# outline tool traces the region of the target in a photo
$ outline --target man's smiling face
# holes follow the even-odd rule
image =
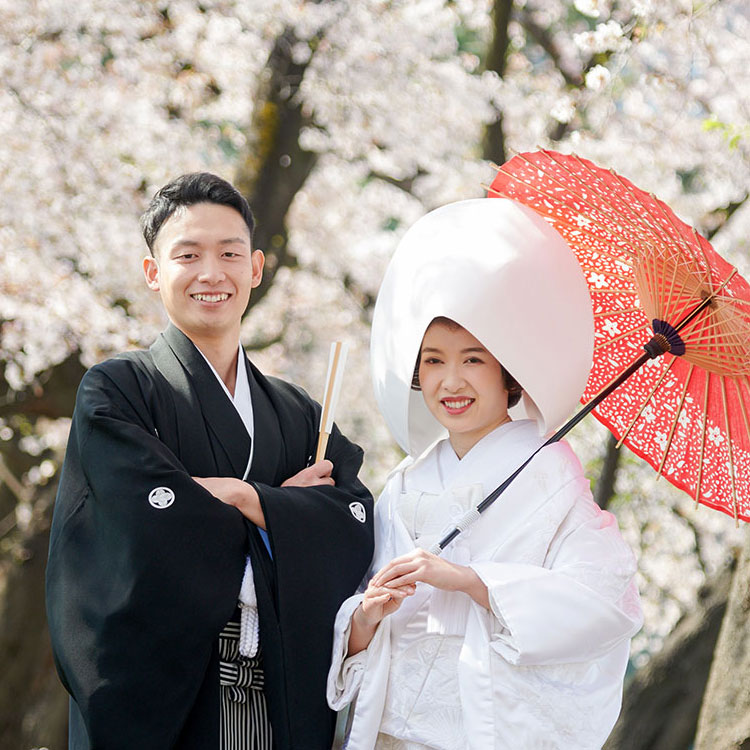
[[[193,341],[226,336],[239,340],[240,322],[249,301],[251,290],[260,284],[264,260],[263,253],[252,249],[248,227],[240,214],[231,207],[212,203],[200,203],[178,209],[160,228],[154,244],[155,257],[145,258],[143,264],[147,283],[151,289],[159,292],[170,320]]]

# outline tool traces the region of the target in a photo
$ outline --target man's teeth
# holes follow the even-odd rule
[[[198,293],[191,296],[198,301],[211,302],[218,302],[223,301],[229,298],[228,293],[212,294]]]
[[[444,400],[444,404],[449,408],[456,409],[460,409],[465,407],[472,403],[473,399],[463,399],[461,400]]]

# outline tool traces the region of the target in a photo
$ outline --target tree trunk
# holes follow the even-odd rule
[[[21,533],[13,530],[15,555],[9,555],[5,546],[0,552],[0,663],[3,673],[0,683],[0,747],[4,750],[23,750],[43,746],[56,750],[67,748],[67,695],[58,680],[54,668],[44,608],[44,582],[52,501],[52,495],[45,512],[28,538],[20,540]],[[309,122],[296,95],[307,65],[292,61],[292,49],[297,40],[289,29],[278,37],[268,63],[269,77],[259,91],[258,113],[248,140],[251,146],[238,168],[235,183],[247,195],[257,216],[256,246],[265,250],[268,260],[262,286],[252,294],[255,303],[271,288],[277,268],[296,264],[287,247],[286,215],[297,193],[316,164],[318,155],[301,149],[298,142],[300,129]],[[58,418],[72,415],[77,387],[85,371],[77,352],[44,373],[25,392],[13,393],[0,375],[0,417],[8,419],[20,418],[27,429],[37,417]],[[13,524],[13,507],[18,498],[11,497],[0,478],[0,525],[6,517]],[[2,453],[7,459],[15,445],[2,445]],[[11,467],[16,477],[29,467]],[[50,485],[42,491],[55,492]]]
[[[299,91],[308,64],[293,62],[292,50],[299,41],[288,28],[277,39],[268,61],[267,78],[261,81],[256,97],[255,117],[248,135],[248,148],[236,174],[235,184],[248,199],[257,219],[257,225],[254,234],[254,246],[264,251],[266,262],[262,283],[252,294],[250,306],[258,303],[270,289],[278,269],[284,266],[295,266],[296,260],[289,251],[286,218],[294,198],[317,163],[318,154],[301,149],[299,142],[300,129],[312,123],[304,113]]]
[[[0,663],[4,672],[0,681],[0,736],[3,748],[9,750],[26,750],[30,748],[44,746],[54,750],[64,750],[67,746],[67,719],[68,703],[67,694],[58,680],[54,667],[46,622],[44,603],[44,578],[49,537],[48,525],[36,531],[17,551],[12,560],[6,560],[0,574]]]
[[[495,71],[502,79],[505,69],[509,39],[509,32],[508,28],[513,10],[513,0],[495,0],[492,13],[493,31],[492,41],[487,54],[485,69]],[[483,157],[499,165],[506,161],[506,148],[503,125],[503,113],[498,111],[496,120],[487,126],[484,137],[483,150]]]
[[[617,446],[617,439],[610,433],[607,440],[603,463],[600,473],[594,488],[594,499],[601,509],[606,510],[615,495],[615,487],[621,452]]]
[[[732,575],[732,566],[723,570],[699,592],[696,608],[683,618],[668,637],[662,650],[634,675],[626,687],[621,715],[603,750],[690,750],[695,735],[697,719],[707,680],[715,646],[726,608]],[[703,750],[723,750],[731,746],[718,743],[708,743]]]
[[[726,613],[717,645],[704,700],[700,712],[695,750],[750,750],[750,629],[748,625],[748,614],[750,610],[750,535],[748,535],[733,580]]]

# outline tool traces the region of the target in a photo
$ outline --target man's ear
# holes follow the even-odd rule
[[[261,250],[257,249],[252,252],[251,261],[252,259],[252,277],[251,288],[257,288],[260,284],[262,280],[262,276],[265,260],[264,254]]]
[[[152,291],[160,291],[159,274],[159,270],[157,260],[152,256],[148,256],[143,259],[142,266],[147,285]]]

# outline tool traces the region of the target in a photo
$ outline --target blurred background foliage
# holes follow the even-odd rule
[[[257,245],[267,253],[267,271],[243,324],[243,342],[262,369],[298,382],[319,397],[331,339],[345,336],[352,346],[338,422],[367,451],[363,478],[376,493],[399,456],[374,406],[368,379],[368,326],[380,279],[400,236],[421,214],[448,201],[481,196],[496,164],[517,151],[546,147],[579,153],[653,191],[716,245],[748,278],[750,131],[745,77],[750,64],[750,12],[743,0],[328,0],[77,0],[2,0],[0,4],[0,509],[0,742],[3,748],[66,747],[66,698],[54,674],[43,610],[43,578],[52,504],[78,382],[86,367],[120,350],[148,345],[165,322],[160,305],[141,281],[138,217],[156,188],[185,171],[212,170],[241,186],[258,217]],[[587,467],[598,503],[614,512],[638,556],[647,625],[635,640],[624,712],[607,748],[749,748],[747,693],[739,688],[750,676],[743,636],[746,558],[739,553],[746,534],[729,519],[693,505],[625,451],[618,451],[604,429],[590,420],[570,438]]]

